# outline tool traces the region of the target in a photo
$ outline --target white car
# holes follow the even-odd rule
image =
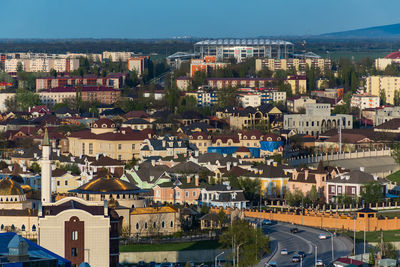
[[[326,239],[329,237],[325,234],[321,233],[320,235],[319,233],[319,239],[321,240]]]
[[[281,255],[288,255],[288,250],[284,248],[285,249],[281,249]]]
[[[323,260],[317,260],[317,262],[315,266],[318,267],[325,266],[323,262],[321,261]]]

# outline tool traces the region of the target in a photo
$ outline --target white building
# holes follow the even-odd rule
[[[134,56],[134,52],[118,52],[104,51],[102,55],[104,61],[105,60],[109,60],[113,62],[119,62],[117,61],[127,62],[129,58],[133,57]]]
[[[342,114],[335,114],[331,115],[331,108],[330,104],[306,104],[306,114],[288,114],[284,115],[284,130],[295,130],[299,134],[306,134],[316,136],[328,130],[338,128],[340,124],[345,129],[352,129],[353,123],[353,119],[352,115]]]
[[[261,96],[253,93],[241,93],[243,94],[238,94],[237,97],[239,104],[244,108],[251,106],[249,107],[257,107],[261,105]]]
[[[374,126],[377,126],[393,119],[395,119],[400,118],[400,106],[395,106],[393,107],[384,107],[376,110],[375,113],[375,118],[374,122],[375,122]]]
[[[24,58],[20,59],[16,58],[5,59],[4,66],[5,72],[17,72],[19,64],[21,65],[23,71],[30,72],[50,72],[51,68],[59,72],[68,72],[73,71],[79,68],[79,59],[75,58],[57,58],[37,57],[34,58]]]
[[[57,90],[53,90],[49,89],[49,90],[37,93],[42,103],[47,105],[48,104],[53,105],[58,103],[62,103],[67,99],[72,99],[76,97],[76,92],[72,90],[67,89],[63,91]]]
[[[351,107],[356,107],[362,110],[368,108],[375,108],[380,106],[380,101],[379,96],[376,96],[372,95],[365,93],[367,94],[354,94],[351,99]]]
[[[295,96],[288,99],[287,98],[287,103],[286,101],[288,111],[292,112],[297,113],[304,109],[305,109],[306,105],[311,104],[315,104],[317,100],[313,99],[312,99],[308,96]]]

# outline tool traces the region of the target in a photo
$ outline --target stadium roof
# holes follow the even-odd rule
[[[195,45],[293,45],[293,43],[286,41],[280,40],[260,39],[214,39],[216,40],[210,39],[212,40],[205,40],[195,43]]]

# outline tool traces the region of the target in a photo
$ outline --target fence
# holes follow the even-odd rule
[[[283,222],[289,223],[324,229],[345,230],[353,231],[354,230],[359,231],[400,230],[400,221],[397,217],[390,219],[386,218],[380,219],[377,217],[375,212],[364,213],[362,212],[358,212],[356,217],[346,214],[338,212],[338,213],[319,211],[312,211],[304,210],[304,213],[274,211],[261,211],[261,212],[254,210],[240,210],[242,217]],[[226,208],[225,212],[229,214],[233,211]],[[217,212],[221,209],[215,208],[211,211]]]
[[[341,152],[343,153],[335,152],[318,154],[306,156],[301,156],[290,158],[288,161],[290,166],[297,166],[303,164],[305,165],[310,164],[317,163],[321,161],[331,161],[338,160],[353,159],[371,157],[376,157],[391,156],[392,149],[388,148],[384,148],[381,150],[366,150],[351,152]]]

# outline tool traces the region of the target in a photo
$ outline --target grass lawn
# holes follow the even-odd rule
[[[393,242],[400,241],[400,230],[393,230],[391,231],[383,231],[383,240],[386,242]],[[374,232],[366,232],[366,241],[369,242],[379,242],[380,240],[380,231],[376,231]],[[356,232],[356,242],[363,242],[364,238],[364,232]],[[354,235],[352,231],[347,231],[342,234],[349,236],[352,240]]]
[[[206,241],[185,242],[181,243],[168,243],[160,244],[162,243],[150,244],[140,244],[120,245],[120,252],[140,252],[163,251],[181,251],[194,250],[217,249],[222,248],[222,245],[216,240],[208,240]]]
[[[400,183],[400,170],[398,171],[397,171],[387,176],[386,178],[391,181],[395,182]]]

